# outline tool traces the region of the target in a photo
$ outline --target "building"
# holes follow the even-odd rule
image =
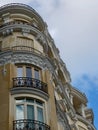
[[[87,99],[85,95],[71,85],[71,81],[69,73],[66,68],[66,66],[59,56],[59,51],[56,47],[52,38],[49,33],[47,29],[47,25],[46,24],[41,17],[35,10],[28,6],[23,4],[9,4],[4,6],[0,7],[0,130],[95,130],[93,123],[93,113],[92,109],[87,108]]]

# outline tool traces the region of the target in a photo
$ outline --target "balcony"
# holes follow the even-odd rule
[[[0,25],[0,28],[4,28],[3,29],[8,26],[12,26],[15,25],[13,26],[22,25],[20,26],[24,25],[27,25],[32,27],[38,30],[40,29],[36,26],[35,26],[32,24],[26,22],[20,21],[10,21],[12,22],[2,23],[4,24]]]
[[[38,55],[42,56],[40,55],[45,56],[45,53],[38,50],[32,47],[26,46],[12,46],[14,47],[10,47],[0,48],[0,52],[5,52],[9,51],[16,52],[20,52],[33,53],[37,55]]]
[[[31,88],[39,90],[43,92],[48,93],[48,91],[47,84],[37,79],[26,77],[15,77],[17,78],[13,78],[13,88]]]
[[[32,34],[36,36],[38,34],[40,34],[40,36],[43,36],[41,29],[33,24],[28,23],[20,21],[10,21],[12,22],[5,23],[1,25],[0,26],[0,34],[2,35],[3,34],[5,36],[12,34],[14,31],[20,31],[20,32],[24,30],[28,30],[27,32],[27,34],[29,30],[30,34]]]
[[[21,120],[17,120],[13,121],[13,126],[14,126],[13,130],[50,130],[50,127],[46,124],[42,122],[34,120],[28,119],[25,119]]]
[[[13,52],[20,51],[24,51],[34,53],[45,56],[44,52],[42,52],[34,48],[27,46],[13,46],[12,49]]]
[[[73,97],[74,102],[81,104],[82,103],[87,104],[87,99],[86,95],[76,88],[75,87],[71,87],[71,93]]]
[[[95,126],[88,120],[82,116],[78,114],[76,114],[76,116],[78,120],[78,122],[82,122],[83,123],[87,126],[90,127],[90,130],[96,130]]]

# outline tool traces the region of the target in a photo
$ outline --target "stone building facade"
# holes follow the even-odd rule
[[[4,6],[0,7],[0,130],[95,130],[93,123],[93,113],[92,109],[87,108],[87,100],[86,95],[82,93],[71,85],[71,81],[70,76],[65,64],[60,57],[59,52],[55,45],[53,40],[48,31],[46,24],[38,13],[34,9],[29,6],[22,4],[9,4]]]

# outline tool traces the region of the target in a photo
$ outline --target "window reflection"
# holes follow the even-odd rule
[[[34,120],[35,119],[34,114],[34,106],[32,105],[27,105],[27,119],[30,119]]]
[[[38,114],[37,115],[38,121],[44,122],[43,111],[43,109],[39,107],[37,107],[37,112]]]
[[[16,105],[16,118],[17,120],[22,119],[24,119],[24,105]]]

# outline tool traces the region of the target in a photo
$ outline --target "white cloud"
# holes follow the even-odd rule
[[[98,35],[98,17],[96,17],[98,14],[98,2],[96,1],[87,1],[89,0],[83,1],[79,0],[79,2],[78,2],[75,0],[71,3],[67,1],[66,0],[65,5],[62,5],[58,8],[51,14],[53,16],[49,17],[49,21],[48,19],[50,30],[54,28],[54,29],[56,28],[58,33],[57,37],[55,39],[56,43],[60,49],[61,50],[61,54],[64,60],[68,65],[72,73],[77,74],[78,74],[85,71],[90,72],[91,70],[91,73],[96,71],[98,64],[97,60],[98,52],[97,54],[98,43],[97,33]]]
[[[97,76],[93,76],[86,74],[84,74],[82,75],[76,79],[75,80],[74,85],[78,87],[78,85],[82,92],[83,91],[86,93],[88,93],[93,90],[96,91],[97,91],[98,94],[98,77]]]
[[[21,0],[1,0],[0,2],[0,6],[11,3],[22,3],[27,4],[31,2],[33,0],[25,0],[27,1]]]

